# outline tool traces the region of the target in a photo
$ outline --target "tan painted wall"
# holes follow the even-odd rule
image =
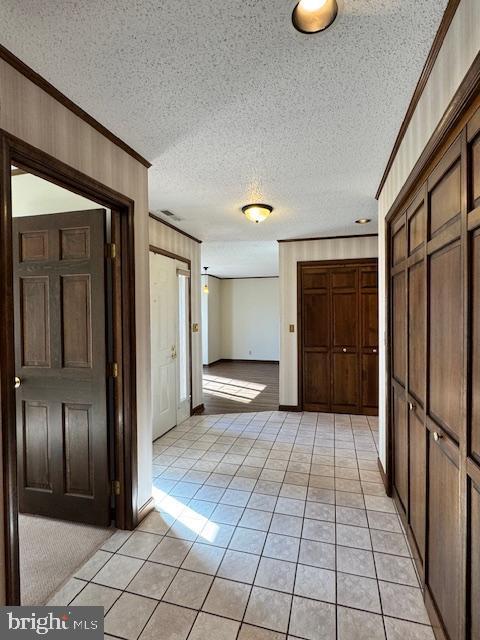
[[[199,323],[200,331],[192,334],[192,393],[193,407],[197,406],[203,402],[202,380],[202,368],[201,303],[201,244],[195,241],[150,217],[149,224],[149,236],[150,244],[159,248],[187,259],[191,260],[192,323]]]
[[[380,398],[379,412],[380,432],[380,456],[384,466],[386,461],[385,419],[386,411],[386,355],[388,347],[386,339],[385,292],[386,291],[385,272],[385,217],[409,175],[479,51],[480,43],[480,0],[461,0],[446,36],[423,93],[419,101],[379,198],[378,218],[379,222],[379,298]]]
[[[148,226],[148,180],[146,168],[5,62],[0,59],[0,127],[23,140],[134,200],[135,206],[135,244],[137,363],[138,449],[138,505],[143,505],[151,495],[151,430],[150,365]],[[0,602],[4,602],[3,582],[0,578]],[[3,536],[4,525],[0,522],[0,536]],[[0,562],[4,555],[0,550]],[[0,575],[4,569],[0,564]],[[1,548],[4,541],[0,539]]]

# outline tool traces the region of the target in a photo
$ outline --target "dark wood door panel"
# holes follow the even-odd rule
[[[332,323],[332,348],[356,348],[358,344],[358,293],[356,290],[352,292],[338,292],[334,290],[332,293],[332,308],[333,312]]]
[[[105,211],[98,210],[16,218],[13,222],[14,256],[16,371],[22,382],[17,392],[17,427],[19,483],[19,507],[21,512],[104,525],[110,523],[110,503],[106,371],[105,279]]]
[[[373,291],[363,291],[360,293],[361,299],[360,303],[361,319],[361,349],[378,349],[378,296],[377,289]]]
[[[426,503],[426,452],[427,432],[425,427],[415,411],[409,411],[409,522],[417,548],[420,559],[423,565],[425,554],[425,533],[426,521],[425,517]]]
[[[354,353],[333,353],[332,358],[333,362],[332,371],[333,375],[332,406],[332,411],[342,411],[350,409],[358,409],[359,401],[359,380],[358,355]]]
[[[372,409],[378,409],[378,398],[379,372],[378,355],[375,353],[365,353],[361,355],[361,369],[362,390],[361,403],[362,407]]]
[[[404,512],[407,512],[408,504],[408,441],[407,418],[407,408],[405,394],[404,390],[396,386],[392,390],[393,404],[393,413],[392,417],[393,427],[394,455],[394,472],[393,476],[394,482],[394,486],[402,504]]]
[[[328,348],[330,344],[330,331],[329,324],[318,320],[321,318],[328,318],[330,315],[330,301],[327,289],[323,292],[318,292],[314,293],[308,292],[304,292],[303,299],[303,332],[304,348],[320,347],[324,347]]]
[[[403,215],[402,217],[393,228],[392,237],[392,265],[394,266],[399,264],[406,258],[407,252],[407,244],[406,227],[405,218]]]
[[[404,385],[406,382],[406,281],[405,271],[401,271],[392,278],[392,329],[393,351],[393,360],[392,365],[393,375],[397,381]]]
[[[461,165],[459,159],[447,172],[435,186],[430,194],[430,234],[432,235],[447,223],[458,215],[461,209]]]
[[[472,234],[471,243],[471,359],[471,374],[470,391],[471,413],[469,424],[471,454],[480,464],[480,229],[478,229]]]
[[[429,435],[429,462],[428,485],[429,496],[428,515],[428,552],[427,583],[429,590],[450,640],[460,640],[461,636],[460,622],[461,618],[462,560],[462,548],[460,532],[460,477],[458,467],[440,444],[434,440],[433,433]]]
[[[305,410],[312,410],[317,411],[326,410],[330,410],[330,354],[327,352],[310,352],[306,351],[303,357],[303,378],[304,406]]]
[[[480,487],[470,481],[470,498],[471,510],[469,540],[469,564],[470,592],[468,595],[468,600],[471,625],[470,634],[467,640],[477,640],[480,636]]]
[[[456,242],[451,245],[430,256],[430,291],[428,332],[430,337],[429,352],[429,386],[428,390],[430,414],[440,422],[458,441],[461,429],[462,399],[460,382],[463,376],[463,359],[464,355],[463,336],[463,296],[462,287],[463,277],[461,244]]]
[[[425,330],[426,302],[425,264],[423,260],[409,268],[408,275],[408,380],[409,391],[424,407],[425,399],[425,377],[426,373]]]

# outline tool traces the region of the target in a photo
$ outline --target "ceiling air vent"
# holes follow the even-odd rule
[[[181,218],[169,210],[161,210],[161,213],[166,216],[173,220],[177,221],[181,221],[183,219]]]

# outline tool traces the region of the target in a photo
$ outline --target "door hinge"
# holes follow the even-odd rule
[[[106,246],[106,257],[110,259],[112,259],[116,258],[117,252],[117,248],[115,243],[107,243]]]
[[[109,376],[115,379],[118,378],[118,364],[115,362],[109,364]]]
[[[112,480],[111,485],[111,491],[112,495],[120,495],[120,481],[116,480]]]

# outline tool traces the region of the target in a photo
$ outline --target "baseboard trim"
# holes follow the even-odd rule
[[[234,359],[222,358],[206,365],[202,365],[205,367],[209,367],[221,363],[225,362],[234,363],[256,363],[275,364],[279,364],[279,360],[269,360],[247,359]]]
[[[381,461],[379,457],[377,460],[378,467],[386,492],[389,497],[392,497],[392,493],[390,485],[387,474],[386,474]]]
[[[197,406],[192,408],[191,413],[191,415],[198,415],[202,414],[205,409],[205,407],[203,403],[198,405]]]
[[[136,526],[151,512],[155,509],[155,502],[153,497],[152,495],[143,506],[138,509]]]
[[[303,410],[297,405],[279,405],[279,411],[296,412],[300,412]]]

